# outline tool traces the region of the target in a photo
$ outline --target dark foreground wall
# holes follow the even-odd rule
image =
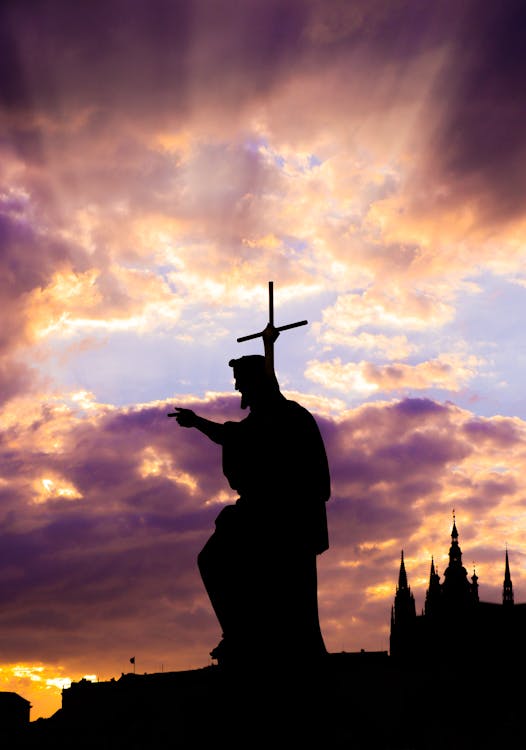
[[[63,695],[63,708],[49,719],[35,721],[15,747],[39,748],[54,744],[61,747],[122,749],[199,748],[226,744],[229,748],[276,747],[305,747],[388,750],[441,750],[454,744],[455,750],[501,750],[526,748],[526,739],[519,721],[523,707],[523,694],[514,688],[515,676],[481,670],[464,671],[455,660],[429,672],[423,664],[406,670],[382,652],[358,654],[332,654],[318,667],[256,664],[231,674],[216,666],[182,672],[147,675],[124,675],[118,680],[102,683],[74,683]]]

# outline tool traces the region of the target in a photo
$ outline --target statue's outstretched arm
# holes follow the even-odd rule
[[[180,407],[175,407],[175,411],[168,414],[167,417],[175,417],[180,426],[188,428],[194,427],[207,436],[211,440],[216,443],[222,445],[223,443],[224,425],[204,418],[197,415],[193,410]]]

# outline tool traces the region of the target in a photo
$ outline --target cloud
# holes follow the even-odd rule
[[[365,290],[362,294],[350,294],[340,295],[333,306],[324,310],[321,332],[322,341],[333,338],[340,338],[345,342],[345,334],[351,335],[357,330],[365,326],[386,329],[398,329],[416,331],[433,327],[440,327],[453,319],[454,309],[443,296],[439,296],[431,291],[395,287],[391,290],[374,288]]]
[[[394,363],[386,365],[378,365],[365,361],[344,363],[338,358],[326,361],[312,360],[307,363],[305,374],[307,378],[328,388],[347,393],[353,392],[366,395],[377,392],[402,392],[408,390],[427,390],[435,388],[456,392],[460,390],[476,375],[478,366],[483,362],[472,355],[467,357],[455,354],[441,354],[438,358],[413,365],[402,363]]]
[[[3,310],[0,340],[0,393],[4,401],[31,389],[39,380],[36,369],[23,359],[24,349],[34,341],[33,327],[37,324],[32,319],[31,295],[46,286],[61,268],[82,268],[83,261],[82,254],[74,251],[64,242],[57,238],[49,237],[42,228],[35,226],[31,216],[27,198],[24,194],[15,190],[0,196],[0,295],[0,301]]]
[[[453,102],[453,91],[437,101],[432,97],[450,64],[464,55],[461,43],[477,6],[447,4],[426,13],[417,3],[401,3],[387,9],[380,4],[304,3],[249,3],[243,11],[227,2],[220,17],[207,3],[160,3],[155,12],[139,1],[124,13],[120,1],[77,10],[58,2],[53,13],[43,4],[5,8],[5,79],[13,72],[4,114],[11,135],[3,146],[12,161],[12,189],[25,199],[31,212],[30,230],[45,219],[47,238],[67,240],[77,260],[75,270],[59,268],[34,291],[33,325],[50,334],[83,330],[150,330],[156,323],[147,299],[163,300],[158,309],[167,325],[177,325],[192,302],[219,305],[228,296],[244,302],[264,280],[277,273],[285,286],[308,288],[327,282],[344,292],[357,282],[370,288],[358,295],[346,293],[324,313],[324,340],[341,344],[359,325],[400,326],[413,331],[450,322],[462,279],[493,253],[468,244],[463,226],[443,221],[452,208],[433,199],[420,219],[411,207],[423,195],[422,180],[435,189],[439,170],[428,144],[445,118],[422,127],[422,118]],[[489,12],[477,19],[478,43],[482,45]],[[468,84],[472,72],[467,63],[460,68]],[[450,238],[438,242],[439,230]],[[72,296],[63,297],[64,282]],[[437,230],[429,237],[430,222]],[[464,211],[464,200],[454,201]]]
[[[518,32],[525,19],[525,9],[521,2],[511,2],[494,7],[485,7],[481,13],[473,11],[465,20],[453,49],[454,53],[436,86],[436,95],[445,97],[442,120],[432,144],[438,159],[434,162],[441,174],[449,194],[446,200],[455,201],[460,195],[463,200],[472,200],[480,222],[497,222],[510,219],[524,212],[519,197],[524,190],[523,169],[526,152],[526,141],[520,124],[526,114],[526,102],[521,92],[521,82],[526,66],[526,55]]]
[[[416,345],[410,343],[405,335],[391,337],[381,334],[375,334],[363,332],[363,331],[356,335],[351,334],[345,330],[345,325],[342,325],[339,330],[327,327],[320,336],[320,341],[329,345],[344,345],[356,350],[363,350],[383,356],[389,359],[405,359],[417,349]]]

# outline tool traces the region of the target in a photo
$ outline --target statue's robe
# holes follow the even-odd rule
[[[316,421],[307,409],[277,392],[264,408],[250,413],[242,422],[225,422],[223,444],[223,471],[231,487],[240,495],[235,504],[225,506],[217,518],[215,531],[199,555],[198,562],[202,578],[223,631],[224,643],[236,658],[264,657],[302,660],[324,655],[325,649],[319,623],[317,593],[317,556],[329,548],[326,503],[330,496],[330,477],[325,447]]]

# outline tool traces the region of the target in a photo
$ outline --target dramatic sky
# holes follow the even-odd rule
[[[16,691],[32,702],[32,720],[60,707],[60,687],[87,674],[104,681],[131,670],[131,656],[139,673],[204,667],[221,635],[197,571],[196,558],[223,503],[236,501],[221,472],[219,447],[165,416],[178,404],[218,420],[243,418],[227,362],[231,357],[262,351],[261,340],[238,344],[237,337],[262,329],[268,320],[268,282],[273,280],[276,325],[307,319],[308,325],[283,333],[276,343],[276,368],[283,392],[313,411],[325,439],[333,480],[328,510],[331,547],[318,559],[321,626],[329,651],[388,650],[389,621],[402,552],[418,612],[423,606],[432,555],[441,577],[447,564],[453,507],[468,575],[476,568],[482,600],[500,602],[507,547],[516,601],[526,601],[526,397],[526,339],[521,318],[526,305],[526,94],[525,4],[518,1],[430,0],[137,0],[6,2],[0,14],[0,689]]]

